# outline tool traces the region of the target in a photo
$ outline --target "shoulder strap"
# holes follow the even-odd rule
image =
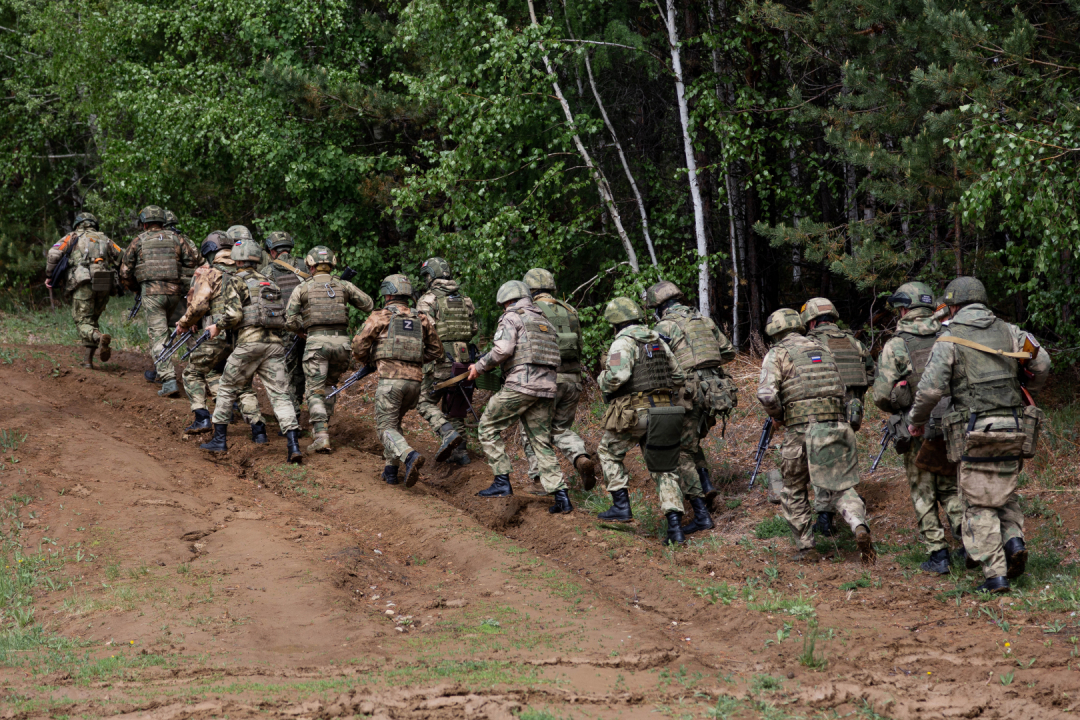
[[[1008,352],[994,349],[967,339],[950,335],[939,337],[936,342],[946,342],[961,345],[984,353],[1008,357],[1021,360],[1031,360],[1032,354],[1028,352]]]
[[[271,260],[272,263],[286,269],[304,279],[308,279],[313,276],[292,266],[280,259],[275,258]]]

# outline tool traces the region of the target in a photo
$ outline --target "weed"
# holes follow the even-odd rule
[[[864,572],[859,578],[853,581],[842,583],[839,587],[840,590],[847,591],[855,590],[861,588],[869,588],[872,584],[872,579],[868,573]]]
[[[748,602],[748,609],[764,612],[783,612],[797,618],[807,620],[815,615],[815,610],[810,598],[804,598],[801,593],[796,597],[785,596],[772,590],[768,590],[767,596],[758,602]]]
[[[779,537],[786,537],[791,535],[790,527],[786,520],[778,515],[777,515],[762,521],[755,527],[754,534],[757,539],[767,539]]]
[[[735,715],[741,709],[742,705],[736,698],[724,695],[720,695],[717,700],[716,705],[706,710],[706,715],[714,720],[727,720]]]
[[[740,498],[733,498],[725,500],[725,505],[728,510],[733,510],[737,508],[742,504],[743,500]]]
[[[6,429],[0,429],[0,449],[6,454],[14,453],[23,442],[27,439],[28,435],[17,431],[10,431]]]
[[[1010,671],[1009,673],[1004,674],[1000,676],[1001,685],[1007,686],[1013,683],[1014,677],[1014,672]]]
[[[1053,512],[1045,501],[1040,497],[1036,496],[1032,497],[1023,495],[1018,496],[1020,507],[1025,517],[1049,517]]]
[[[798,658],[799,663],[808,668],[816,670],[822,670],[828,665],[823,653],[819,655],[816,652],[816,644],[818,637],[818,624],[816,620],[812,620],[808,622],[807,631],[803,639],[803,648],[801,653]]]
[[[719,602],[725,605],[729,605],[738,596],[738,590],[725,582],[705,586],[698,587],[695,592],[700,597],[702,597],[712,604]]]
[[[177,565],[176,572],[181,575],[187,575],[190,571],[190,565],[187,563],[181,563]]]
[[[782,679],[777,677],[762,674],[754,675],[752,683],[751,690],[756,694],[760,694],[764,692],[770,692],[778,690],[782,687]]]

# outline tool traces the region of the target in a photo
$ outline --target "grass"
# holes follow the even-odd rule
[[[769,589],[760,601],[748,601],[747,605],[748,609],[762,612],[783,613],[801,619],[807,620],[817,614],[810,598],[804,598],[801,593],[795,597],[788,596]]]
[[[799,665],[815,670],[824,670],[828,663],[823,654],[816,651],[816,643],[818,639],[818,624],[816,620],[810,620],[808,623],[807,632],[804,634],[802,651],[798,657]]]
[[[757,539],[767,539],[779,537],[787,537],[791,536],[791,531],[790,526],[784,518],[777,514],[758,523],[754,530],[754,534]]]
[[[52,344],[74,346],[82,345],[77,330],[71,316],[69,303],[61,303],[62,293],[57,293],[57,306],[55,310],[48,307],[38,307],[28,302],[26,298],[10,294],[0,298],[0,343],[11,344]],[[144,316],[130,322],[126,319],[132,303],[132,295],[122,297],[112,297],[99,322],[102,332],[111,334],[113,350],[146,350],[148,343]],[[9,357],[0,356],[4,362],[11,362]]]
[[[737,597],[739,593],[738,589],[731,586],[727,583],[723,582],[697,588],[695,592],[698,596],[703,598],[712,604],[721,603],[724,605],[731,605],[732,601]]]

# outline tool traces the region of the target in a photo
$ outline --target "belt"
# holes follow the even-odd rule
[[[306,332],[309,337],[314,336],[347,336],[348,332],[347,329],[319,327],[308,329]]]

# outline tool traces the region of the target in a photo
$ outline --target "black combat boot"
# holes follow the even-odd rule
[[[718,492],[711,482],[709,470],[707,467],[698,467],[697,470],[699,477],[703,495],[707,507],[711,507]]]
[[[477,493],[478,496],[487,498],[502,497],[507,497],[513,495],[512,487],[507,474],[502,474],[494,476],[493,483],[487,488]]]
[[[381,477],[387,484],[392,485],[399,484],[400,481],[398,477],[398,466],[389,465],[385,466]]]
[[[421,454],[416,451],[412,451],[406,458],[404,466],[405,477],[404,482],[405,486],[410,488],[415,485],[419,478],[419,470],[425,464],[425,459]]]
[[[610,509],[597,514],[598,519],[603,521],[612,522],[629,522],[633,520],[629,497],[629,491],[624,488],[619,490],[613,491],[611,493],[613,503]]]
[[[830,537],[834,535],[833,524],[833,519],[834,513],[828,512],[819,512],[815,528],[819,533],[825,537]]]
[[[207,409],[199,409],[194,411],[195,418],[192,424],[185,428],[184,432],[188,434],[201,434],[213,431],[212,430],[211,415]]]
[[[287,430],[285,434],[287,445],[287,462],[297,464],[302,463],[303,455],[299,445],[299,429]]]
[[[704,497],[690,497],[689,501],[694,513],[694,520],[681,529],[684,535],[689,535],[699,531],[712,529],[715,527],[708,509],[707,503]]]
[[[975,591],[998,594],[1010,592],[1010,584],[1008,578],[1001,576],[996,576],[985,580],[982,584],[977,587]]]
[[[564,488],[556,491],[551,494],[555,503],[548,508],[548,512],[552,514],[568,514],[573,511],[573,507],[568,496],[568,491]]]
[[[950,567],[949,552],[947,548],[937,550],[930,554],[929,559],[920,565],[920,569],[926,572],[930,572],[945,575],[950,573]]]
[[[1006,558],[1007,568],[1006,578],[1010,579],[1015,579],[1020,577],[1025,572],[1028,553],[1022,538],[1017,537],[1008,541],[1003,547]]]
[[[596,481],[595,461],[587,454],[583,454],[574,459],[574,465],[576,470],[581,477],[584,490],[589,491],[595,487]]]
[[[144,377],[148,383],[155,383],[159,382],[158,375],[155,367],[149,370],[144,371]]]
[[[681,527],[683,513],[672,511],[666,514],[668,524],[667,529],[667,535],[664,544],[671,545],[683,544],[685,541],[685,537]]]
[[[228,449],[227,444],[227,430],[228,426],[225,424],[213,424],[213,435],[208,442],[200,445],[200,449],[211,452],[225,453]]]
[[[464,438],[458,434],[451,423],[447,422],[441,426],[439,432],[443,439],[435,458],[437,462],[442,463],[449,460],[458,446],[464,442]],[[411,487],[407,480],[406,485]]]
[[[251,431],[252,441],[256,444],[266,444],[268,440],[266,433],[265,423],[261,421],[256,423],[251,423]]]

